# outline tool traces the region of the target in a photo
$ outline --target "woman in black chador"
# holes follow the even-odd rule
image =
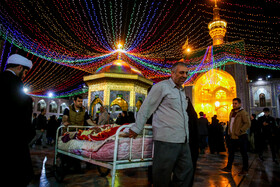
[[[209,127],[209,140],[210,153],[213,154],[216,152],[219,153],[219,152],[223,152],[227,151],[225,149],[224,143],[223,128],[221,124],[220,125],[218,118],[217,120],[217,115],[214,115],[212,118],[212,122],[210,126]]]

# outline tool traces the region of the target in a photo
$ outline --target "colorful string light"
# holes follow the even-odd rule
[[[1,58],[1,68],[6,61],[8,55],[17,50],[23,50],[34,62],[34,67],[25,79],[25,84],[30,87],[32,93],[42,95],[51,88],[56,92],[68,95],[72,92],[78,92],[75,87],[82,89],[82,76],[94,73],[98,68],[118,58],[116,51],[118,42],[123,44],[123,59],[140,70],[146,77],[157,81],[170,76],[170,68],[174,62],[183,58],[182,47],[188,36],[190,45],[194,49],[204,49],[200,51],[196,50],[191,57],[185,61],[189,64],[190,76],[188,80],[195,77],[197,73],[206,71],[210,68],[216,68],[223,67],[229,61],[256,67],[279,70],[280,48],[280,37],[277,29],[280,22],[280,16],[268,10],[269,6],[275,9],[280,8],[280,3],[275,0],[267,0],[253,4],[241,0],[231,1],[219,1],[220,13],[221,17],[227,21],[228,25],[225,42],[233,42],[239,40],[246,41],[233,43],[219,47],[211,47],[212,41],[208,31],[207,24],[212,20],[213,10],[213,2],[206,0],[193,1],[189,0],[164,0],[160,1],[152,0],[143,1],[137,0],[79,0],[75,1],[57,0],[48,1],[38,0],[11,0],[0,3],[0,36],[4,41]]]

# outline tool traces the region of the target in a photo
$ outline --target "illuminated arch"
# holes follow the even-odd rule
[[[128,109],[128,105],[127,101],[126,101],[122,98],[121,97],[117,97],[114,101],[113,100],[110,106],[116,105],[121,106],[119,107],[123,110],[121,111],[127,111]]]
[[[195,108],[198,113],[201,111],[205,113],[207,118],[211,121],[210,119],[213,115],[217,115],[219,120],[224,122],[228,121],[229,114],[232,108],[232,99],[236,97],[236,83],[233,77],[228,73],[222,70],[212,69],[205,73],[200,75],[196,80],[194,84],[193,90],[194,104]]]
[[[102,107],[103,105],[103,104],[102,100],[98,97],[94,99],[91,104],[90,111],[91,116],[95,116],[94,115],[97,111],[98,110],[94,107],[99,103]]]
[[[41,110],[41,109],[45,108],[46,110],[47,105],[44,99],[41,99],[37,104],[37,111],[40,112]]]

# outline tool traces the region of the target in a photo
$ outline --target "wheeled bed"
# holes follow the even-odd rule
[[[54,173],[57,180],[62,181],[64,177],[65,169],[62,157],[67,156],[87,162],[98,166],[98,170],[102,176],[106,176],[111,170],[112,186],[114,186],[115,180],[116,170],[141,167],[146,167],[152,165],[153,152],[152,133],[152,126],[145,125],[142,133],[135,139],[127,137],[129,128],[135,124],[130,124],[128,125],[116,126],[111,129],[117,130],[108,137],[92,136],[87,134],[82,136],[80,132],[84,130],[85,133],[88,129],[92,129],[92,126],[60,126],[57,130],[55,149],[54,168]],[[63,129],[67,131],[64,134],[76,133],[75,136],[65,141],[65,136],[60,136]],[[79,131],[79,136],[76,135]]]

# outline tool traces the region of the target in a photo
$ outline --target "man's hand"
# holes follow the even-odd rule
[[[65,122],[62,124],[66,126],[70,125],[70,123],[66,121],[67,122]]]
[[[139,135],[130,129],[129,130],[129,138],[134,138],[134,139]]]

